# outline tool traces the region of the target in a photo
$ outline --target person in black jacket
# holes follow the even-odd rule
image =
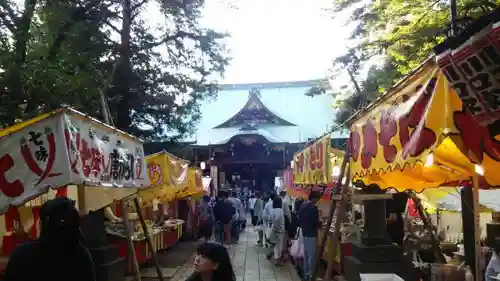
[[[96,281],[95,275],[94,262],[87,248],[83,246],[83,238],[80,231],[79,226],[80,221],[78,212],[75,207],[74,201],[64,197],[59,197],[44,203],[40,210],[41,231],[40,236],[37,240],[28,242],[17,247],[10,256],[4,275],[4,281],[31,281],[44,280],[63,281],[67,280],[82,281]]]
[[[288,231],[288,235],[290,239],[294,239],[297,235],[297,231],[299,226],[299,220],[298,213],[302,204],[304,201],[300,199],[297,199],[294,204],[294,208],[291,211],[291,218],[290,227]]]
[[[405,233],[404,224],[404,220],[402,214],[405,209],[408,196],[406,193],[402,192],[393,194],[393,198],[386,201],[386,209],[387,227],[387,231],[392,241],[400,246],[402,245]]]
[[[216,223],[216,231],[219,233],[216,235],[218,242],[225,242],[229,243],[231,240],[231,231],[233,215],[235,214],[235,208],[231,202],[228,198],[229,193],[226,191],[219,191],[219,199],[216,203],[213,210],[214,216]]]
[[[299,213],[299,224],[302,230],[304,248],[303,267],[303,274],[305,280],[310,280],[312,276],[313,265],[316,254],[317,240],[317,235],[318,229],[321,225],[319,215],[319,211],[316,205],[319,202],[321,195],[318,191],[313,190],[310,193],[308,201],[304,202],[300,208]]]

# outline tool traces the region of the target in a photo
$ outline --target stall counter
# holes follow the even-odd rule
[[[144,237],[132,238],[137,259],[139,265],[146,263],[152,258],[152,251],[158,252],[159,251],[165,250],[173,246],[178,241],[182,234],[182,224],[176,224],[174,227],[170,226],[163,228],[154,228],[150,229],[150,233],[153,249],[150,249]],[[133,262],[128,255],[128,245],[127,240],[116,236],[111,243],[115,244],[118,250],[119,256],[122,257],[127,258],[128,262],[128,272],[132,272]]]

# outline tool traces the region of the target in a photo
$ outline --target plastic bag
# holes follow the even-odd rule
[[[304,247],[303,243],[302,230],[299,228],[297,232],[297,237],[291,241],[291,244],[290,255],[295,258],[302,258],[304,255]]]
[[[272,227],[271,225],[267,225],[265,228],[265,235],[266,239],[269,239],[271,237],[272,233]]]
[[[255,231],[260,232],[258,231],[263,231],[264,230],[264,226],[262,224],[258,224],[260,225],[257,225],[254,227]]]

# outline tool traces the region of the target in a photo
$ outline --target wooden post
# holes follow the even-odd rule
[[[473,182],[472,190],[473,202],[474,219],[475,241],[475,256],[476,254],[475,263],[475,280],[480,281],[484,280],[482,277],[482,272],[481,263],[482,255],[480,239],[481,238],[480,223],[479,200],[479,177],[477,173],[478,172],[474,172],[472,180]]]
[[[119,204],[120,208],[122,221],[124,225],[125,235],[127,240],[128,248],[127,255],[132,259],[134,275],[134,281],[141,281],[141,276],[134,245],[132,238],[132,232],[128,218],[128,213],[127,209],[125,205],[125,199],[121,199]],[[105,92],[111,85],[115,72],[118,66],[118,63],[115,63],[113,70],[112,76],[107,86],[105,91],[100,91],[100,97],[101,109],[103,117],[105,123],[111,126],[115,126],[114,125],[109,109]],[[130,263],[127,261],[127,265]],[[78,194],[80,197],[80,193]]]
[[[346,180],[342,190],[341,196],[342,196],[339,206],[337,214],[334,228],[334,232],[332,236],[333,241],[332,242],[332,246],[330,255],[328,261],[327,270],[324,280],[329,281],[331,278],[331,274],[336,257],[337,253],[340,249],[339,247],[341,235],[341,229],[342,223],[346,216],[347,206],[348,201],[349,201],[346,197],[347,193],[349,189],[350,179],[350,166],[347,169],[347,174],[345,178]]]
[[[130,225],[128,217],[128,211],[125,205],[125,199],[121,199],[123,200],[120,200],[120,205],[121,217],[124,225],[125,235],[127,240],[128,248],[128,254],[131,259],[133,264],[134,278],[135,281],[141,281],[141,276],[134,245],[132,238],[132,232],[130,228]]]
[[[85,192],[84,185],[78,185],[77,187],[78,205],[78,209],[80,216],[84,216],[87,215],[85,195]]]
[[[318,273],[318,269],[320,262],[328,236],[331,223],[332,223],[333,217],[336,207],[336,202],[332,197],[329,215],[326,228],[325,228],[323,237],[319,246],[318,252],[315,258],[315,261],[313,267],[313,271],[311,281],[315,281]],[[334,190],[334,194],[338,194],[341,190],[342,182],[348,161],[350,157],[349,154],[348,146],[346,146],[344,157],[343,161],[341,166],[339,179],[337,180],[336,185]]]
[[[156,252],[153,246],[149,232],[142,213],[140,207],[139,201],[137,196],[135,196],[133,200],[137,214],[143,230],[146,240],[147,243],[152,252],[152,256],[155,267],[160,281],[164,281],[164,277],[162,273],[156,253]]]

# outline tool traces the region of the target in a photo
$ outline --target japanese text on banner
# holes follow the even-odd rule
[[[499,45],[500,25],[497,23],[486,28],[482,32],[471,37],[470,34],[462,35],[467,37],[464,44],[454,47],[439,54],[437,59],[441,68],[462,102],[464,106],[481,125],[489,125],[500,119],[500,82],[498,78],[498,74],[500,65],[500,50]],[[442,47],[446,46],[445,42]]]
[[[122,133],[114,131],[101,124],[93,122],[81,116],[74,114],[66,114],[67,127],[65,133],[68,140],[67,147],[70,153],[70,166],[73,173],[76,177],[75,183],[85,183],[91,185],[125,187],[145,187],[149,185],[149,180],[147,174],[142,143],[135,139]]]
[[[295,154],[293,171],[294,175],[294,182],[297,184],[327,184],[331,178],[328,172],[328,165],[329,157],[328,159],[330,144],[330,136],[328,135],[315,142],[302,151]]]
[[[10,205],[19,205],[46,192],[48,188],[57,188],[72,182],[72,176],[69,167],[68,154],[66,148],[66,142],[64,132],[65,119],[61,115],[54,115],[33,125],[27,126],[9,135],[0,137],[0,211],[4,211]]]

